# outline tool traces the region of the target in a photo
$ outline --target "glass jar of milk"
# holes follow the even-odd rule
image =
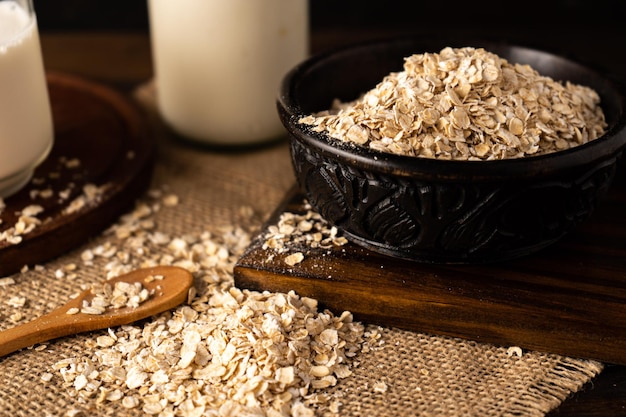
[[[37,23],[32,0],[0,0],[0,198],[5,198],[15,193],[25,186],[32,176],[36,166],[46,158],[53,144],[53,125],[44,68],[41,53]]]
[[[279,120],[275,103],[280,82],[284,74],[308,55],[309,29],[307,0],[148,0],[157,102],[158,111],[166,124],[183,137],[206,144],[234,146],[255,144],[275,140],[285,135],[283,127]]]

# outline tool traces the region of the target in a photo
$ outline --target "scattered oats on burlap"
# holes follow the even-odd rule
[[[251,232],[239,226],[172,237],[159,231],[152,214],[178,200],[152,191],[151,195],[158,202],[140,202],[132,213],[123,216],[119,223],[107,230],[108,243],[83,251],[83,264],[92,266],[104,261],[107,276],[112,277],[136,268],[160,265],[174,265],[190,269],[195,279],[188,303],[138,325],[121,326],[88,340],[84,354],[60,360],[53,366],[72,396],[80,402],[93,402],[99,406],[114,403],[123,408],[138,409],[148,415],[171,416],[313,416],[320,410],[335,412],[340,408],[338,400],[322,393],[321,389],[336,385],[340,379],[348,377],[356,364],[352,359],[360,352],[369,349],[367,340],[377,341],[376,334],[364,333],[364,325],[354,321],[349,311],[337,316],[328,311],[319,311],[315,300],[290,293],[254,292],[233,287],[233,266],[251,242]]]
[[[300,123],[313,125],[313,130],[328,133],[330,137],[349,143],[365,146],[384,152],[410,156],[460,160],[494,160],[543,154],[566,149],[588,142],[601,136],[607,127],[597,92],[588,87],[566,82],[562,83],[541,75],[529,65],[512,64],[495,54],[480,48],[455,48],[447,47],[436,53],[415,54],[405,59],[403,71],[389,74],[374,88],[355,101],[347,103],[334,102],[331,110],[301,118]]]

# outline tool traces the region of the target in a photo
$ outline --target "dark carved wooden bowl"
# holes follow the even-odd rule
[[[625,96],[622,84],[590,68],[560,56],[530,48],[485,42],[468,45],[425,43],[423,39],[399,38],[357,45],[310,58],[291,70],[284,78],[277,103],[279,115],[290,136],[292,162],[300,188],[314,209],[344,233],[348,239],[371,250],[396,257],[431,263],[479,263],[503,261],[527,255],[553,244],[590,216],[613,180],[618,162],[626,144]],[[546,155],[495,161],[448,161],[395,155],[343,144],[298,122],[299,117],[330,108],[333,99],[352,100],[373,87],[389,72],[402,70],[403,58],[416,53],[437,52],[446,46],[469,46],[482,47],[514,63],[529,64],[543,74],[558,80],[567,80],[594,88],[600,95],[609,128],[605,135],[582,146]]]

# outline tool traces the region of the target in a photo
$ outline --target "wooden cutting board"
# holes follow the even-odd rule
[[[130,208],[137,197],[150,183],[155,147],[144,116],[127,97],[103,85],[74,76],[60,73],[49,73],[48,82],[55,132],[53,149],[47,158],[36,170],[32,181],[18,193],[5,199],[5,207],[0,214],[0,233],[14,228],[23,208],[29,205],[40,205],[44,210],[36,217],[43,222],[30,232],[21,236],[21,242],[0,239],[0,277],[17,272],[25,265],[30,266],[47,261],[82,243],[111,224],[121,214]],[[83,189],[84,185],[94,185],[101,190],[97,198],[84,200],[88,203],[77,210],[73,209],[85,194]]]
[[[265,228],[253,241],[235,267],[235,284],[241,288],[287,292],[293,290],[300,295],[316,298],[322,306],[338,314],[347,309],[363,322],[413,330],[426,333],[458,337],[507,346],[518,346],[523,348],[626,365],[626,172],[621,169],[608,195],[601,203],[592,218],[560,242],[534,255],[501,264],[479,265],[433,265],[395,259],[366,250],[351,243],[330,250],[320,249],[306,251],[302,262],[293,266],[286,265],[284,258],[288,253],[271,257],[272,249],[263,249]],[[274,225],[282,212],[303,212],[303,197],[294,189],[267,223]]]

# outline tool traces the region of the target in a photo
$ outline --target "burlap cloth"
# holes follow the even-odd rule
[[[353,375],[340,381],[329,393],[341,395],[341,416],[541,416],[553,409],[602,370],[602,363],[525,350],[521,357],[507,353],[507,348],[447,337],[441,337],[389,328],[382,330],[383,347],[359,355]],[[153,179],[154,187],[166,186],[180,198],[180,205],[157,214],[158,227],[168,233],[179,235],[237,221],[240,206],[250,206],[259,213],[259,223],[273,211],[294,182],[286,142],[259,149],[229,152],[201,149],[173,140],[160,126],[153,111],[149,111],[158,142],[158,155]],[[65,416],[71,410],[83,410],[85,415],[142,415],[140,410],[129,411],[114,403],[98,406],[94,403],[80,403],[69,395],[60,378],[50,367],[58,360],[82,353],[86,349],[84,342],[91,335],[80,335],[49,342],[43,350],[27,349],[0,359],[0,416]],[[77,284],[102,281],[102,273],[98,268],[85,266],[79,269],[79,277],[71,282],[55,277],[54,271],[69,263],[78,262],[84,248],[80,247],[63,256],[45,264],[43,270],[31,269],[15,276],[16,284],[0,288],[2,301],[18,295],[28,300],[22,311],[25,321],[34,318],[59,305],[76,291]],[[147,84],[137,90],[135,96],[148,110],[153,110],[153,88]],[[10,309],[3,307],[0,311],[0,328],[13,326],[9,318]],[[48,371],[55,376],[48,382],[42,380],[41,375]],[[107,237],[103,235],[86,244],[102,243]],[[387,390],[377,390],[372,387],[383,381]]]

